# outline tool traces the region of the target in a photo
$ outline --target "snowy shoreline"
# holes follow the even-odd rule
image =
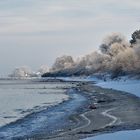
[[[100,87],[110,89],[114,89],[118,91],[121,91],[129,93],[138,96],[136,97],[140,97],[140,80],[138,79],[130,78],[126,77],[122,77],[117,80],[113,80],[109,79],[104,81],[104,80],[96,78],[97,77],[86,77],[82,78],[83,77],[79,78],[61,78],[67,81],[73,80],[74,81],[82,81],[95,82],[95,86],[96,85]],[[131,130],[125,131],[127,130],[111,133],[107,134],[103,134],[96,136],[83,139],[85,140],[116,140],[125,140],[123,139],[132,140],[139,140],[140,136],[140,130],[138,129],[136,130]]]
[[[105,81],[97,79],[92,78],[96,81],[96,84],[95,85],[105,88],[118,90],[128,92],[128,93],[136,95],[138,97],[140,97],[140,80],[134,79],[130,79],[127,77],[122,77],[121,79],[117,80],[111,80]],[[132,140],[139,140],[140,136],[140,131],[138,128],[137,130],[121,131],[113,133],[108,134],[104,134],[97,136],[84,139],[85,140],[113,140],[111,139],[116,140],[123,140],[125,139],[130,140],[134,139]]]
[[[138,79],[126,77],[121,77],[118,79],[112,80],[108,78],[109,79],[105,80],[99,78],[95,76],[91,76],[87,77],[64,77],[66,78],[62,77],[57,78],[60,79],[61,79],[65,81],[76,81],[91,82],[95,83],[95,85],[99,86],[104,88],[113,89],[126,92],[133,94],[139,97],[140,97],[140,80]]]
[[[112,85],[117,85],[119,84],[115,84],[119,81],[107,81],[105,82],[94,77],[90,77],[86,78],[63,78],[65,84],[69,81],[68,83],[72,83],[76,82],[78,87],[77,90],[79,93],[79,86],[82,92],[83,91],[88,91],[90,97],[91,98],[87,97],[89,102],[94,102],[93,98],[95,98],[95,94],[97,96],[96,98],[102,99],[100,98],[106,96],[106,100],[103,104],[103,108],[102,109],[102,103],[100,104],[101,103],[97,104],[100,106],[101,105],[97,110],[93,110],[95,112],[90,111],[83,114],[79,116],[74,116],[74,119],[79,120],[77,125],[74,130],[69,132],[72,133],[74,133],[78,131],[81,132],[80,128],[87,132],[87,128],[92,130],[94,126],[95,127],[99,127],[98,121],[99,122],[98,118],[106,117],[106,119],[103,119],[104,122],[101,123],[101,125],[106,126],[107,124],[110,125],[118,123],[118,117],[111,113],[113,112],[117,112],[119,113],[121,108],[116,108],[116,106],[120,106],[121,107],[120,105],[125,103],[126,105],[126,110],[127,108],[127,104],[134,100],[132,104],[134,105],[130,106],[135,108],[134,101],[139,101],[139,97],[138,99],[137,97],[132,95],[132,96],[127,93],[124,92],[124,94],[118,91],[108,89],[100,88],[98,84],[102,83],[103,84],[110,82],[116,82]],[[27,127],[31,125],[33,130],[34,130],[36,131],[34,132],[39,134],[36,130],[42,131],[43,130],[45,131],[46,129],[44,129],[45,126],[47,127],[46,123],[45,124],[43,123],[42,122],[46,122],[46,115],[44,112],[40,112],[38,116],[40,118],[41,118],[41,123],[39,118],[37,124],[36,120],[36,115],[30,115],[34,118],[33,120],[31,116],[27,122],[26,119],[26,118],[18,122],[12,132],[12,129],[10,129],[7,127],[4,131],[7,129],[8,134],[16,133],[16,131],[15,131],[18,125],[20,132],[19,134],[26,133],[21,131],[24,129],[21,127],[20,123]],[[63,108],[60,107],[61,105],[59,107],[55,107],[58,109],[58,114],[56,111],[56,113],[58,116],[58,118],[56,117],[52,114],[52,109],[49,114],[54,116],[54,120],[59,118],[63,114],[62,112]],[[54,130],[55,126],[56,125],[52,125],[53,122],[49,121],[51,125],[51,127],[49,127],[50,131]],[[108,108],[104,109],[105,105],[108,105],[109,101],[113,101],[109,103],[113,104],[112,105],[112,108],[105,106]],[[69,110],[73,105],[74,109],[75,108],[75,104],[74,107],[73,104],[73,102],[70,108],[69,101],[65,103],[68,104],[68,109],[65,110]],[[66,129],[64,129],[64,136],[66,136],[69,131]],[[57,122],[57,127],[61,127],[62,122]],[[121,97],[125,98],[126,99],[125,102],[120,101]],[[76,103],[79,99],[78,95],[76,92],[75,96],[77,99]],[[110,99],[113,95],[114,98],[116,98],[116,100],[110,100]],[[96,116],[93,120],[93,117],[88,117],[88,115],[90,116],[94,115]],[[94,123],[94,119],[96,118],[97,120],[97,124]],[[60,88],[65,89],[66,87],[67,86],[63,86],[63,88],[60,86],[58,89]],[[123,82],[127,82],[124,80],[120,80],[119,83]],[[134,128],[135,130],[135,125],[134,127],[132,123],[132,129]],[[107,118],[111,119],[109,123]],[[27,90],[31,89],[33,88],[28,88],[26,87]],[[64,122],[64,124],[68,122],[63,120]],[[70,100],[70,102],[72,102],[75,100]],[[136,80],[135,85],[138,83]],[[47,89],[43,87],[43,90]],[[88,108],[86,107],[84,108],[88,110]],[[125,116],[129,112],[126,112]],[[95,139],[97,137],[93,137],[94,140]],[[47,133],[45,132],[46,137],[47,135]],[[66,115],[64,112],[64,117]],[[126,130],[124,129],[122,128],[121,130]],[[83,125],[83,121],[84,119],[84,123]],[[99,135],[99,137],[101,136],[103,135]],[[108,96],[107,95],[109,95],[109,99]],[[45,117],[42,116],[45,115]],[[42,124],[43,126],[43,127],[41,126]],[[43,129],[40,129],[42,127]],[[92,140],[92,138],[89,139]],[[60,79],[62,78],[57,78]],[[98,116],[101,115],[100,117]],[[80,126],[79,124],[80,121]],[[127,128],[125,129],[128,130]],[[79,118],[80,116],[80,120]]]
[[[104,88],[114,89],[127,92],[135,95],[139,97],[140,97],[140,80],[134,79],[130,79],[127,77],[123,77],[119,80],[115,80],[101,81],[97,81],[96,85]]]

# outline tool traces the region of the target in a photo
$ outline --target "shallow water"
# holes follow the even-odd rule
[[[7,124],[15,121],[31,113],[40,111],[40,110],[48,108],[50,106],[55,105],[62,102],[63,101],[68,99],[68,95],[65,94],[66,90],[66,89],[60,87],[63,87],[68,86],[61,83],[58,84],[54,83],[52,84],[48,83],[44,83],[34,82],[27,80],[0,80],[0,127],[1,127]]]

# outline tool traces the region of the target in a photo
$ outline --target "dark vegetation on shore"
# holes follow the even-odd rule
[[[44,77],[55,77],[62,76],[60,77],[73,76],[78,76],[85,75],[85,76],[97,74],[107,74],[111,75],[112,78],[115,78],[119,76],[128,75],[140,76],[140,30],[136,30],[131,36],[131,40],[129,42],[122,34],[118,33],[114,33],[110,35],[107,36],[99,47],[99,50],[78,59],[79,60],[75,60],[70,56],[64,56],[56,58],[56,60],[49,72],[46,73],[41,76]]]

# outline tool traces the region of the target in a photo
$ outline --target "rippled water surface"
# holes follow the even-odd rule
[[[57,104],[63,101],[68,99],[68,95],[65,94],[66,90],[66,88],[64,87],[68,86],[68,85],[60,83],[53,83],[36,82],[32,82],[28,80],[0,80],[0,127],[9,123],[17,120],[25,116],[30,113],[39,111],[43,109],[45,109],[49,106]]]

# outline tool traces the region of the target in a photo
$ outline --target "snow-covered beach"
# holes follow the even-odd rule
[[[20,0],[1,0],[0,3],[0,140],[130,140],[140,140],[140,0],[122,0],[118,1],[112,0]]]
[[[95,85],[105,88],[114,89],[127,92],[135,95],[139,97],[140,97],[140,79],[132,78],[132,77],[130,78],[126,76],[127,77],[121,77],[117,79],[112,80],[109,78],[106,80],[101,79],[96,77],[97,76],[91,76],[87,77],[65,77],[67,78],[62,77],[58,78],[66,81],[77,81],[90,82],[94,82],[95,84]]]
[[[138,79],[131,78],[125,77],[123,77],[118,80],[113,80],[101,81],[97,81],[97,84],[96,85],[106,88],[110,88],[118,90],[127,92],[135,95],[139,97],[140,97],[140,80]]]
[[[107,134],[105,134],[89,138],[83,139],[86,140],[139,140],[140,138],[140,130],[132,130],[128,131],[123,131]]]
[[[104,88],[114,89],[127,92],[135,95],[139,97],[140,97],[140,80],[138,79],[130,78],[126,77],[122,77],[118,80],[110,80],[110,79],[106,81],[101,80],[93,78],[96,82],[96,85],[100,86]],[[133,140],[131,139],[135,140],[139,140],[140,138],[140,130],[138,129],[139,130],[136,130],[122,131],[109,134],[105,134],[89,138],[84,139],[86,140]]]
[[[69,81],[69,80],[76,81],[82,81],[95,82],[95,85],[105,88],[110,89],[114,89],[119,91],[123,91],[134,95],[138,97],[140,97],[140,80],[132,77],[126,77],[128,76],[123,77],[119,77],[118,79],[111,80],[113,79],[108,78],[104,80],[93,76],[94,77],[89,77],[67,78],[61,78]],[[113,133],[107,134],[105,134],[88,138],[84,139],[87,140],[127,140],[131,139],[130,140],[134,139],[135,140],[139,140],[140,136],[140,131],[139,129],[137,130],[121,131]]]
[[[1,110],[1,121],[0,134],[0,138],[5,140],[13,138],[19,138],[23,139],[28,138],[34,138],[38,139],[43,138],[55,140],[59,140],[64,139],[69,140],[73,139],[75,140],[98,134],[101,138],[105,136],[100,134],[111,132],[121,131],[121,134],[124,132],[122,130],[135,129],[140,128],[140,124],[139,113],[138,109],[140,105],[139,98],[132,94],[127,93],[122,91],[113,90],[113,87],[108,87],[100,88],[99,86],[107,84],[118,85],[116,82],[120,83],[121,86],[123,82],[128,86],[127,82],[126,80],[114,81],[109,80],[105,82],[94,77],[83,77],[85,78],[77,77],[74,78],[60,78],[56,79],[56,82],[52,82],[52,78],[49,82],[36,80],[32,81],[24,80],[5,81],[1,81],[0,87],[1,93],[1,97],[5,98],[4,101],[9,101],[10,107],[8,106],[5,110],[5,114],[2,114],[3,110]],[[135,84],[135,86],[138,86],[138,83],[135,79],[135,82],[131,81],[128,82],[131,85]],[[18,107],[16,103],[20,101],[22,103]],[[2,102],[5,106],[9,104]],[[89,138],[90,139],[95,139],[97,137]],[[123,139],[125,138],[125,130]],[[120,134],[116,133],[112,134],[120,135]],[[136,114],[134,119],[133,114]],[[138,132],[135,130],[134,134]],[[25,131],[29,129],[29,132]]]

